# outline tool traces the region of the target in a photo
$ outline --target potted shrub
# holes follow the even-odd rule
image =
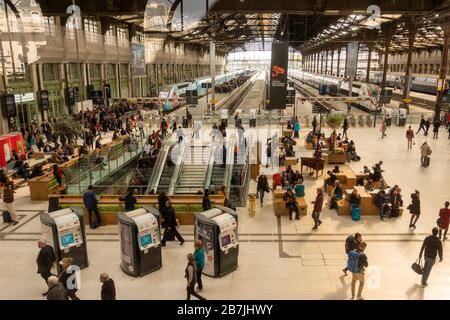
[[[337,129],[340,128],[341,125],[344,117],[342,115],[338,114],[334,114],[327,117],[326,122],[329,127],[333,129]]]

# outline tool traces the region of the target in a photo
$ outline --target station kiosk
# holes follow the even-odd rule
[[[225,128],[227,128],[228,124],[228,109],[221,109],[220,117],[222,126]]]
[[[400,126],[404,126],[406,125],[407,113],[407,109],[403,108],[399,108],[398,112],[397,125]]]
[[[392,121],[393,110],[389,108],[384,108],[383,113],[384,113],[384,117],[386,121],[386,125],[391,127]]]
[[[85,229],[84,224],[83,209],[79,207],[71,207],[47,213],[43,213],[40,217],[43,238],[54,248],[56,260],[58,262],[62,259],[68,257],[73,258],[73,265],[77,266],[81,269],[88,267],[88,260],[86,240]],[[57,262],[58,274],[62,271],[61,265]]]
[[[153,207],[144,207],[131,211],[122,213],[118,212],[119,224],[119,229],[121,248],[121,269],[127,274],[136,277],[146,275],[161,268],[162,264],[161,248],[160,243],[160,215],[158,210]]]
[[[238,225],[236,212],[228,208],[217,206],[215,208],[195,214],[195,230],[194,235],[196,240],[200,239],[203,243],[203,247],[205,254],[205,266],[203,270],[203,274],[213,277],[221,277],[237,269],[238,263],[239,244],[238,237]]]

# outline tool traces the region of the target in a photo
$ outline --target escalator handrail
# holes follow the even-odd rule
[[[178,184],[180,179],[182,170],[184,165],[185,155],[186,151],[188,148],[187,144],[189,144],[189,148],[190,147],[190,143],[186,142],[186,140],[184,140],[180,142],[177,142],[181,144],[180,146],[181,150],[179,150],[179,153],[177,157],[177,163],[175,164],[175,168],[172,175],[168,190],[168,195],[173,195],[175,190],[175,188]]]
[[[226,168],[224,178],[224,185],[226,189],[226,192],[229,193],[234,163],[234,148],[237,143],[237,138],[235,135],[231,135],[233,136],[230,136],[227,142],[227,146],[226,151],[227,149],[226,162]]]
[[[215,134],[214,136],[213,134],[212,139],[210,146],[210,152],[207,164],[207,166],[203,187],[203,189],[209,189],[212,177],[213,168],[214,166],[215,156],[217,149],[217,142],[215,139]]]
[[[146,193],[150,193],[153,189],[157,188],[160,179],[164,168],[166,163],[167,157],[169,153],[171,147],[173,146],[174,142],[175,133],[173,133],[168,136],[164,142],[155,162],[151,177],[150,177]]]

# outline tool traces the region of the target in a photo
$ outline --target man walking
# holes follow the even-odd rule
[[[422,275],[421,284],[422,288],[426,288],[428,285],[427,281],[434,265],[436,261],[437,254],[439,254],[440,262],[444,261],[443,260],[443,251],[442,244],[441,240],[437,236],[439,231],[437,227],[432,229],[432,235],[426,237],[423,243],[420,251],[419,258],[421,260],[423,253],[425,257],[425,262]]]
[[[362,291],[364,286],[365,280],[365,275],[364,271],[368,266],[368,261],[367,257],[364,252],[367,246],[366,242],[362,242],[356,249],[352,250],[348,253],[348,267],[347,267],[352,274],[351,291],[352,294],[351,299],[352,301],[355,297],[356,282],[359,281],[359,286],[357,296],[356,295],[357,300],[365,300],[362,296]]]
[[[344,138],[344,136],[347,140],[348,136],[347,138],[348,122],[347,117],[345,117],[344,120],[342,128],[343,130],[342,138]]]
[[[94,187],[91,185],[87,188],[89,189],[83,195],[83,200],[84,204],[88,211],[88,216],[90,227],[90,228],[94,229],[101,225],[101,220],[97,205],[98,201],[94,193],[93,192]],[[97,222],[93,224],[92,217],[92,213],[95,213]]]
[[[407,147],[408,149],[412,149],[412,144],[414,136],[414,132],[411,127],[410,125],[408,129],[406,132],[407,143]]]
[[[345,251],[347,255],[348,255],[350,251],[355,250],[362,242],[362,237],[360,233],[355,233],[355,235],[352,235],[348,236],[345,242]],[[346,276],[347,274],[348,269],[348,265],[341,271],[343,271]]]
[[[177,227],[176,214],[174,209],[169,199],[166,203],[165,218],[165,229],[162,241],[161,242],[161,246],[165,246],[168,239],[166,238],[170,238],[175,237],[180,241],[179,245],[183,245],[185,241],[181,235],[179,233],[176,227]]]
[[[420,148],[421,152],[421,167],[428,167],[430,163],[430,156],[432,153],[432,151],[430,147],[427,143],[426,141],[425,141]]]
[[[314,204],[313,212],[312,213],[312,217],[314,221],[314,225],[313,230],[317,230],[318,228],[322,223],[320,219],[320,214],[322,210],[323,204],[323,198],[324,200],[323,192],[321,188],[317,188],[317,195],[315,200],[311,203]]]
[[[116,300],[116,292],[115,285],[113,279],[111,279],[107,273],[101,273],[100,276],[100,282],[102,283],[101,294],[101,300]]]
[[[38,269],[37,272],[43,278],[46,283],[51,275],[51,270],[56,260],[54,251],[53,247],[48,244],[45,240],[38,240],[38,248],[40,248],[36,261]],[[48,294],[48,290],[42,295],[44,296]]]
[[[419,128],[417,132],[415,133],[417,134],[422,130],[423,130],[425,134],[425,120],[423,114],[421,117]]]
[[[3,201],[5,205],[6,210],[10,213],[11,221],[13,225],[17,225],[19,222],[19,220],[15,211],[14,204],[14,191],[12,186],[10,182],[6,182],[4,185]]]

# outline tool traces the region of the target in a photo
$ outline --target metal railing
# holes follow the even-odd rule
[[[167,161],[167,157],[171,149],[175,142],[176,136],[177,134],[173,133],[167,137],[165,142],[163,144],[156,160],[155,163],[151,178],[149,180],[148,186],[146,192],[148,194],[152,192],[156,192],[161,176]]]
[[[94,166],[92,168],[89,163],[87,171],[83,168],[65,170],[65,176],[76,176],[65,183],[69,194],[80,194],[87,190],[89,185],[99,184],[131,161],[135,160],[142,152],[145,138],[137,137],[130,137],[124,140],[119,144],[109,147],[101,149],[96,155],[96,161]]]
[[[169,195],[173,195],[176,187],[178,185],[182,170],[183,170],[184,162],[186,151],[188,148],[189,143],[188,140],[181,140],[183,141],[177,143],[179,147],[176,161],[175,166],[169,186],[168,193]]]

